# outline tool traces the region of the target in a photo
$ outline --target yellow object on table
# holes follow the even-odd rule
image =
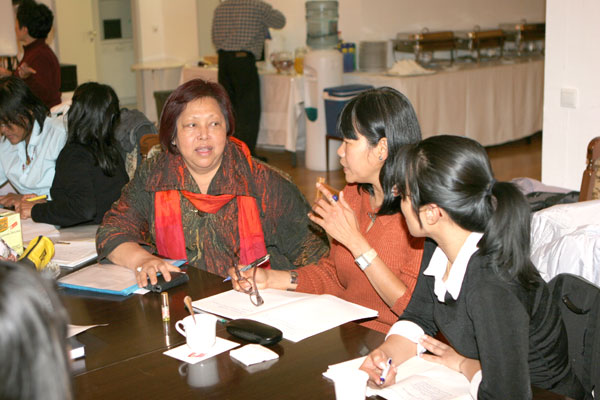
[[[44,269],[53,257],[55,252],[54,244],[48,237],[42,236],[38,236],[32,240],[31,240],[25,251],[19,259],[19,261],[31,264],[34,267],[38,270]]]
[[[20,214],[13,211],[0,212],[0,236],[5,242],[9,246],[20,256],[23,252],[23,243],[21,225]]]

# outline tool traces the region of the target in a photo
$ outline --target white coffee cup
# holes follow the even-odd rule
[[[365,399],[368,376],[367,372],[357,369],[346,369],[338,371],[333,378],[335,387],[336,400],[363,400]]]
[[[188,347],[194,352],[200,354],[206,353],[215,344],[216,338],[216,325],[217,319],[214,315],[208,314],[195,314],[195,323],[193,318],[191,315],[186,317],[182,320],[176,322],[175,327],[179,333],[186,337]]]

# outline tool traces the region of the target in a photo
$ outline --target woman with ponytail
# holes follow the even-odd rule
[[[418,237],[427,237],[419,278],[412,298],[401,318],[391,329],[384,343],[369,355],[361,368],[369,373],[371,382],[381,385],[379,377],[388,358],[392,358],[392,365],[396,366],[417,354],[427,360],[443,364],[463,374],[471,383],[471,396],[480,399],[531,399],[531,385],[577,399],[584,399],[586,394],[569,363],[566,333],[557,306],[552,300],[546,285],[529,259],[530,215],[528,203],[516,187],[510,183],[495,181],[485,148],[473,140],[456,136],[434,136],[414,145],[406,146],[395,158],[395,174],[384,183],[384,189],[393,190],[401,199],[401,207],[411,234]],[[393,366],[383,385],[395,382],[395,370]],[[432,338],[441,332],[449,344]]]
[[[110,86],[93,82],[81,84],[74,92],[72,104],[67,114],[68,136],[67,143],[60,153],[56,162],[56,171],[50,192],[52,201],[28,202],[27,198],[35,197],[35,194],[25,195],[20,203],[15,206],[23,219],[31,217],[35,222],[47,223],[64,227],[87,223],[100,224],[105,213],[119,197],[123,186],[129,181],[123,161],[118,151],[114,131],[120,116],[119,101],[117,95]]]

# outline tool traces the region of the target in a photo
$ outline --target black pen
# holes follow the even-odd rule
[[[266,255],[260,258],[240,269],[240,272],[243,272],[255,267],[257,267],[269,260],[270,256],[271,255],[267,254]],[[229,275],[228,277],[223,280],[223,282],[226,282],[232,279]]]

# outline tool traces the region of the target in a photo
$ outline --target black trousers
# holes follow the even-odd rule
[[[227,51],[219,50],[218,67],[218,81],[226,90],[231,100],[234,111],[236,128],[235,129],[234,136],[245,142],[254,156],[255,148],[258,136],[261,110],[259,77],[255,62],[255,58],[253,54],[245,51]]]

